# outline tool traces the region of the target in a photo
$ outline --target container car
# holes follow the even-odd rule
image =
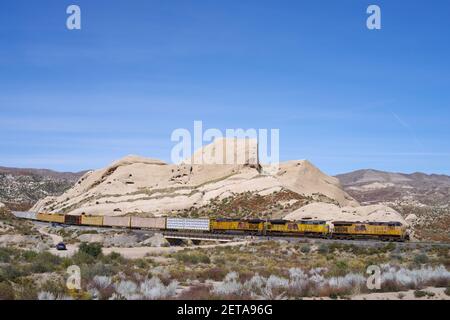
[[[210,231],[210,219],[202,219],[180,218],[167,218],[166,221],[166,229],[171,230],[175,230],[196,231]]]
[[[108,216],[104,216],[103,223],[104,226],[115,227],[130,228],[131,226],[131,222],[130,224],[131,218],[129,217],[118,217]]]
[[[161,230],[166,229],[166,218],[162,217],[147,217],[149,218],[141,217],[131,217],[131,228],[144,229],[159,229]]]
[[[96,216],[86,215],[82,215],[81,218],[81,223],[82,225],[95,226],[103,226],[103,216]]]
[[[40,213],[38,214],[37,215],[37,220],[47,222],[52,222],[62,224],[66,223],[65,222],[65,216],[60,214],[52,214]]]
[[[32,220],[38,220],[37,217],[37,213],[33,212],[14,212],[14,216],[18,218]]]

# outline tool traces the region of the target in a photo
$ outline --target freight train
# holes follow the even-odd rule
[[[386,241],[401,241],[410,240],[406,227],[399,222],[361,222],[337,221],[329,223],[319,220],[304,220],[296,221],[278,220],[244,219],[175,218],[169,217],[146,217],[123,216],[115,217],[111,216],[69,215],[39,213],[34,216],[35,220],[59,224],[138,229],[144,229],[166,231],[200,232],[204,233],[267,236],[296,236],[338,239],[376,239]]]

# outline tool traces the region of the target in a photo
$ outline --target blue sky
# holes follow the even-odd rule
[[[78,170],[101,167],[127,154],[139,154],[169,161],[171,148],[170,135],[175,128],[193,129],[193,120],[202,120],[205,128],[280,128],[280,160],[308,159],[330,175],[363,168],[405,172],[450,173],[450,1],[370,1],[348,0],[339,1],[205,0],[162,1],[4,0],[0,5],[0,166],[49,168],[59,170]],[[66,30],[66,7],[71,4],[80,5],[82,12],[82,31]],[[382,30],[370,31],[366,26],[368,4],[378,4],[382,11]]]

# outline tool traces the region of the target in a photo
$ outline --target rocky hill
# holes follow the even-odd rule
[[[273,175],[265,174],[265,167],[258,162],[256,141],[249,141],[241,147],[234,144],[229,148],[229,141],[223,145],[224,140],[216,140],[213,144],[206,146],[194,154],[192,158],[178,165],[168,164],[163,161],[135,156],[129,156],[115,162],[103,169],[88,172],[70,189],[60,196],[45,198],[37,203],[31,210],[66,213],[78,215],[83,213],[101,215],[125,215],[129,214],[147,216],[172,215],[183,216],[280,217],[311,202],[324,202],[344,206],[357,206],[357,202],[342,190],[338,180],[325,174],[306,160],[292,161],[281,163],[278,172]],[[217,155],[236,159],[238,155],[243,155],[245,161],[234,164],[215,164],[213,160],[204,164],[198,159],[217,159]]]
[[[336,176],[340,181],[345,191],[357,200],[366,205],[371,204],[385,205],[393,208],[402,215],[413,228],[415,238],[426,240],[446,241],[450,241],[450,176],[434,174],[429,175],[422,173],[407,174],[386,172],[374,170],[360,170]]]
[[[48,196],[54,196],[62,194],[63,192],[72,187],[75,183],[85,172],[75,173],[63,172],[59,172],[43,169],[28,169],[0,167],[0,201],[4,203],[11,209],[26,210],[36,203],[38,200]]]
[[[397,202],[405,204],[417,205],[446,206],[450,205],[450,176],[433,174],[429,175],[422,173],[407,174],[386,172],[374,170],[360,170],[336,176],[340,181],[344,189],[353,197],[363,204],[373,204],[383,202]]]

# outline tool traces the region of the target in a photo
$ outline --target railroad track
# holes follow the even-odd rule
[[[170,231],[164,230],[136,229],[129,229],[105,227],[98,227],[78,225],[66,225],[72,228],[104,230],[113,230],[120,231],[127,230],[134,233],[147,234],[153,234],[158,233],[163,234],[166,238],[171,239],[207,241],[213,241],[228,242],[240,240],[266,241],[273,240],[282,240],[290,242],[301,242],[313,244],[328,243],[333,243],[373,247],[378,247],[387,245],[389,243],[393,243],[399,247],[415,248],[428,247],[445,247],[450,248],[450,243],[410,241],[404,242],[389,242],[371,239],[335,239],[313,238],[305,236],[298,236],[294,237],[288,236],[266,235],[229,234],[225,234],[202,232]],[[26,213],[18,212],[12,212],[16,217],[22,219],[28,219]],[[47,224],[45,222],[34,220],[32,221],[38,224]]]

